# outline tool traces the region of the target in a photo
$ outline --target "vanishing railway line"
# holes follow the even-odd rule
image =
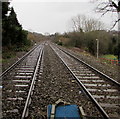
[[[47,43],[42,43],[29,52],[20,60],[12,66],[1,75],[2,81],[2,97],[3,107],[2,105],[3,111],[3,119],[14,119],[18,118],[19,119],[23,119],[28,116],[29,109],[31,102],[32,104],[32,99],[34,99],[34,94],[35,90],[36,80],[42,83],[39,79],[40,76],[43,71],[44,55],[43,56],[45,48],[46,47],[48,47],[52,49],[51,51],[55,51],[54,53],[58,55],[58,56],[62,62],[67,68],[74,78],[77,81],[81,88],[96,106],[101,113],[101,114],[105,119],[108,118],[114,117],[119,118],[120,106],[120,84],[112,79],[105,75],[100,73],[100,72],[95,70],[94,68],[89,66],[82,61],[79,60],[69,53],[58,48],[54,45]],[[45,44],[48,45],[48,46],[45,46]]]
[[[39,68],[39,64],[41,60],[43,49],[44,44],[40,44],[40,45],[34,48],[24,56],[16,63],[7,70],[1,75],[2,81],[2,111],[3,119],[14,119],[18,118],[20,119],[21,117],[23,118],[27,115],[28,107],[31,101],[31,96],[33,92],[34,88],[35,80],[38,68]]]
[[[111,78],[92,67],[79,59],[68,52],[65,51],[61,49],[56,47],[56,46],[51,45],[52,48],[60,58],[64,64],[72,74],[80,85],[85,92],[97,107],[102,114],[104,118],[119,118],[120,116],[119,114],[120,110],[120,83],[117,82]]]

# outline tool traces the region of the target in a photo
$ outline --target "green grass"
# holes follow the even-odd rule
[[[117,60],[117,56],[110,54],[106,55],[101,56],[101,58],[103,58],[113,60]]]
[[[0,62],[4,63],[8,63],[10,59],[15,57],[16,56],[15,52],[11,51],[7,52],[9,51],[5,52],[2,54],[2,60],[1,58]]]
[[[24,51],[28,52],[29,50],[28,51],[29,47],[30,46],[26,46],[19,48],[15,48],[14,51],[16,52],[20,52]]]
[[[9,59],[15,57],[16,53],[15,55],[15,52],[11,51],[7,52],[9,51],[5,52],[2,54],[2,58],[5,59]]]

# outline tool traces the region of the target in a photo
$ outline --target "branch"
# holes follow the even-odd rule
[[[100,16],[102,17],[103,16],[110,11],[112,10],[107,10]]]
[[[118,20],[116,20],[111,29],[112,30],[120,20],[119,18]]]
[[[109,11],[113,12],[114,11],[119,12],[120,11],[119,8],[120,10],[119,5],[120,3],[118,3],[118,6],[114,1],[110,0],[112,1],[106,2],[101,3],[95,8],[98,9],[98,12],[103,12],[101,11],[105,12],[104,11],[106,12],[106,10]],[[113,9],[114,9],[114,10],[113,11]]]
[[[108,7],[108,3],[107,3],[103,2],[105,3],[101,3],[96,7],[96,11],[98,9],[100,11],[104,10]],[[105,7],[101,7],[101,5],[103,6]]]
[[[115,2],[112,1],[112,6],[116,8],[117,10],[118,8],[118,7]]]
[[[101,12],[102,13],[101,17],[105,15],[106,13],[111,12],[116,12],[116,13],[120,12],[120,2],[119,0],[118,5],[116,4],[118,3],[113,0],[109,0],[108,2],[103,2],[99,4],[96,8],[96,9],[97,12]],[[120,20],[119,17],[117,21],[116,20],[111,29],[113,29],[115,26]]]
[[[73,25],[73,29],[76,31],[77,30],[77,26],[76,22],[74,18],[72,18]]]

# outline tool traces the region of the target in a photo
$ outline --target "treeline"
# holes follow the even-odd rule
[[[16,14],[13,8],[14,7],[9,7],[10,3],[11,2],[2,2],[2,41],[3,51],[5,47],[6,48],[11,49],[16,49],[16,50],[28,45],[28,47],[31,43],[30,40],[27,39],[27,36],[28,32],[24,30],[23,29],[19,22],[18,22]]]
[[[82,49],[86,51],[91,53],[92,55],[96,55],[96,51],[97,41],[96,39],[100,40],[99,41],[99,54],[103,55],[104,54],[111,54],[118,55],[118,37],[117,33],[109,32],[105,31],[107,30],[102,30],[104,26],[101,22],[90,18],[84,17],[86,16],[80,16],[80,15],[75,18],[72,19],[73,25],[74,30],[72,32],[68,32],[63,34],[55,33],[54,38],[54,42],[55,42],[60,45],[63,45],[69,47],[77,47]]]
[[[97,43],[96,39],[99,39],[99,52],[101,55],[104,54],[112,54],[117,55],[118,53],[117,39],[118,39],[117,35],[113,36],[112,33],[104,31],[93,31],[89,32],[70,32],[62,34],[56,33],[55,36],[54,42],[55,42],[60,45],[63,45],[69,47],[77,47],[91,53],[91,54],[96,55],[96,49]]]
[[[33,44],[37,43],[46,39],[46,37],[42,34],[34,32],[28,32],[28,36],[27,37],[32,43]]]

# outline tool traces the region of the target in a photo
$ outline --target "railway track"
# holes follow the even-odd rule
[[[44,52],[42,60],[42,64],[43,64],[40,68],[44,70],[39,71],[40,73],[41,74],[37,76],[36,84],[34,93],[32,97],[32,101],[29,110],[29,116],[28,118],[42,119],[46,119],[47,117],[47,107],[49,104],[53,104],[55,102],[59,99],[61,99],[72,104],[75,104],[79,106],[84,106],[85,108],[85,113],[90,117],[101,117],[101,115],[98,111],[97,109],[88,98],[87,98],[79,87],[77,83],[74,79],[74,78],[63,64],[59,57],[56,54],[46,42],[44,49]],[[92,111],[88,110],[91,109]],[[42,71],[42,75],[41,73]],[[42,67],[43,65],[43,68]]]
[[[34,48],[24,56],[16,63],[13,65],[7,70],[2,74],[0,78],[2,78],[2,113],[3,119],[22,119],[28,115],[28,112],[29,106],[31,102],[31,97],[33,93],[34,88],[37,74],[38,69],[40,68],[42,55],[43,53],[44,43],[43,43],[38,46]]]
[[[38,90],[37,88],[37,93],[35,93],[35,87],[38,88],[40,84],[42,87],[42,80],[40,77],[43,72],[44,52],[44,45],[49,46],[52,48],[51,52],[54,51],[61,60],[64,65],[65,66],[66,66],[69,71],[76,80],[80,86],[80,87],[86,95],[95,105],[101,113],[105,119],[114,118],[119,119],[120,105],[120,84],[114,80],[85,63],[69,53],[69,52],[64,51],[54,45],[48,43],[44,43],[34,48],[24,56],[18,62],[13,65],[0,76],[1,79],[2,77],[2,101],[3,105],[2,107],[3,115],[3,119],[23,119],[28,116],[30,111],[28,110],[34,106],[34,102],[32,99],[34,99],[34,94],[39,94],[39,88]],[[38,86],[34,85],[37,81]],[[36,103],[40,103],[38,99]],[[55,89],[51,89],[55,91],[58,87]],[[40,95],[43,97],[43,96],[42,92]],[[84,110],[87,110],[84,108],[83,106]],[[51,78],[50,83],[52,79]],[[60,89],[62,88],[61,86]]]
[[[83,61],[82,61],[68,52],[65,51],[59,48],[54,45],[50,45],[53,50],[55,51],[58,56],[74,77],[82,88],[87,96],[88,96],[98,109],[101,113],[105,119],[119,119],[120,117],[120,113],[119,115],[120,109],[120,83],[117,82],[113,79],[102,73],[96,69],[87,64]]]

